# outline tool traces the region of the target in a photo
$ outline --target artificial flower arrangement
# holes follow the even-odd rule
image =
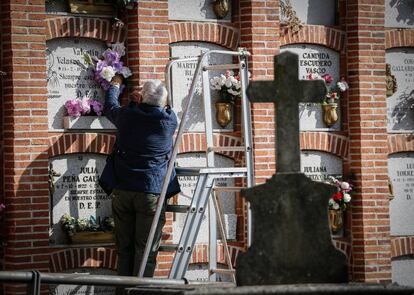
[[[333,83],[333,77],[329,74],[325,74],[321,76],[317,74],[309,74],[307,77],[308,80],[324,80],[327,88],[327,94],[324,98],[322,102],[324,104],[329,104],[336,103],[340,100],[341,94],[349,89],[349,86],[344,77],[341,77],[339,81],[337,83]]]
[[[210,88],[213,90],[217,90],[220,94],[220,101],[218,102],[234,103],[235,99],[241,97],[241,84],[239,75],[234,75],[236,74],[232,71],[227,70],[224,74],[220,74],[220,76],[216,76],[210,79]]]
[[[103,105],[100,101],[92,99],[87,97],[82,97],[84,98],[78,98],[67,100],[65,103],[65,107],[69,116],[74,117],[79,117],[83,115],[100,116],[101,116],[103,111]]]
[[[97,221],[95,217],[91,216],[89,219],[81,218],[77,219],[73,217],[66,213],[60,219],[63,230],[68,233],[69,236],[73,236],[76,232],[111,232],[114,228],[114,222],[113,218],[105,217],[102,222],[99,220]]]
[[[334,210],[340,210],[345,211],[348,206],[349,208],[349,205],[351,201],[351,197],[350,192],[352,191],[352,187],[348,182],[342,181],[339,180],[331,176],[329,178],[332,183],[337,187],[337,192],[333,194],[329,200],[329,209]]]
[[[126,53],[124,43],[114,43],[102,54],[103,59],[98,59],[92,56],[87,53],[84,54],[84,59],[87,65],[94,67],[93,68],[95,76],[95,80],[99,83],[104,90],[109,90],[111,79],[117,74],[122,75],[125,79],[129,78],[132,74],[131,70],[127,67],[125,67],[121,59]]]

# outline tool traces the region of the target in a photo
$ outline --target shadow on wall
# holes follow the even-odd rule
[[[414,25],[414,1],[412,0],[391,0],[390,4],[391,8],[396,8],[398,12],[397,20],[398,22],[402,22],[408,25]]]
[[[391,116],[396,123],[393,129],[396,130],[402,130],[400,129],[406,130],[412,128],[412,122],[414,110],[414,89],[409,94],[406,89],[404,92],[399,95],[397,104],[392,112]]]

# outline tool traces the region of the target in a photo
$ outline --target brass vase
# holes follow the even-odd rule
[[[231,122],[232,118],[232,103],[224,102],[217,102],[215,103],[216,109],[216,120],[219,125],[223,128],[224,128]]]
[[[322,104],[323,114],[323,120],[325,124],[329,127],[333,126],[337,121],[338,119],[337,108],[337,104],[335,103],[332,103],[328,104]]]
[[[342,230],[343,226],[343,211],[341,210],[336,210],[330,209],[329,212],[329,223],[331,231],[333,234],[337,233]]]
[[[213,10],[218,19],[222,19],[226,16],[229,11],[229,0],[214,0],[213,3]]]

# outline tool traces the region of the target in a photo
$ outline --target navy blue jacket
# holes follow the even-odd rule
[[[138,104],[132,101],[129,105],[121,107],[118,101],[120,92],[119,88],[112,85],[106,93],[104,110],[104,114],[117,128],[117,132],[113,165],[114,167],[115,188],[131,191],[159,194],[161,191],[172,149],[173,139],[173,135],[177,127],[177,119],[175,113],[168,107],[163,108],[149,105],[144,103]],[[172,196],[181,191],[174,168],[167,193],[167,197]],[[114,181],[102,179],[104,181]]]

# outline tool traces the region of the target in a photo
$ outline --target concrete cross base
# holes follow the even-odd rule
[[[242,191],[242,195],[250,202],[253,216],[253,243],[246,253],[239,254],[237,261],[237,271],[236,276],[238,285],[259,285],[305,283],[340,283],[347,282],[347,264],[345,254],[336,249],[333,245],[328,223],[328,199],[336,191],[336,187],[328,184],[313,181],[302,173],[278,173],[264,184]]]

